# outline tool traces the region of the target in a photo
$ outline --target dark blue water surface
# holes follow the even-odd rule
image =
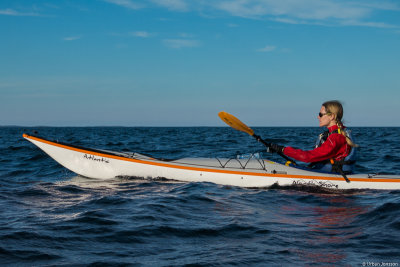
[[[262,151],[263,147],[249,136],[227,127],[215,128],[151,128],[97,127],[63,128],[41,127],[33,128],[1,127],[0,135],[0,265],[27,266],[94,265],[105,266],[171,266],[194,265],[207,266],[246,265],[267,266],[271,265],[296,266],[320,265],[329,266],[377,266],[384,263],[400,266],[400,191],[374,191],[370,190],[334,193],[295,188],[249,189],[217,185],[209,183],[186,183],[135,178],[121,178],[108,181],[101,181],[80,177],[62,167],[36,147],[22,138],[22,133],[37,131],[41,136],[78,145],[111,150],[140,152],[163,158],[194,157],[229,157],[242,153]],[[355,128],[352,133],[360,147],[357,168],[358,172],[400,174],[400,128]],[[255,128],[256,133],[277,143],[311,149],[320,130],[319,128]],[[271,159],[280,160],[274,154]]]

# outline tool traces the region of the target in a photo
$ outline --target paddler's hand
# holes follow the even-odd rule
[[[269,147],[270,148],[270,152],[274,152],[278,153],[283,154],[283,151],[285,147],[274,143],[271,143]]]

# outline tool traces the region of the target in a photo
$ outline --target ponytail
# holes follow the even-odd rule
[[[340,119],[336,118],[336,123],[338,127],[338,133],[343,135],[346,139],[347,144],[351,146],[352,147],[359,147],[359,145],[355,144],[351,139],[347,131],[343,129],[344,126]]]
[[[343,135],[346,139],[347,144],[351,146],[352,147],[358,147],[358,145],[353,142],[350,138],[348,133],[345,129],[344,131],[344,126],[342,122],[343,112],[343,108],[342,104],[338,101],[336,100],[332,100],[334,101],[328,101],[324,103],[323,104],[323,105],[328,113],[334,114],[335,116],[336,123],[338,127],[338,133]]]

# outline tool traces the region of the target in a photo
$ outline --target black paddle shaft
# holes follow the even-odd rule
[[[271,147],[271,143],[267,142],[264,140],[259,136],[255,134],[252,136],[258,141],[265,145],[267,148],[272,149]],[[292,159],[291,159],[285,155],[280,151],[274,151],[279,155],[288,161],[289,161],[296,165],[296,162]]]

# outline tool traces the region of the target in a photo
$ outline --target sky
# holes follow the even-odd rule
[[[344,108],[344,122],[349,126],[400,126],[400,1],[388,0],[196,0],[57,0],[1,0],[0,5],[0,125],[45,126],[225,126],[217,115],[219,111],[229,112],[250,126],[318,126],[317,115],[323,101],[336,99],[342,101]]]

